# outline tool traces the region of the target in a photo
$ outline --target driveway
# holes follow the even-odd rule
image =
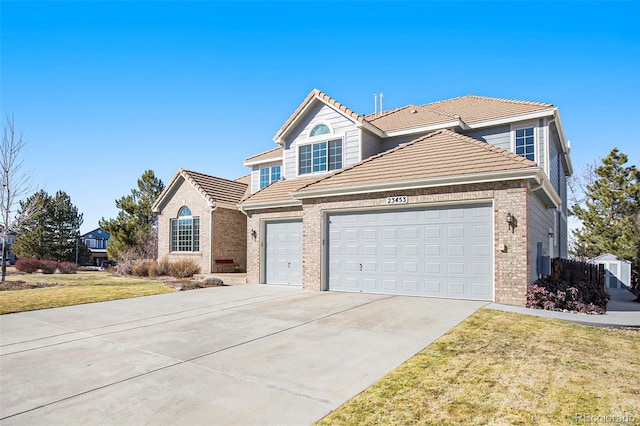
[[[329,292],[314,292],[283,286],[246,285],[207,289],[0,316],[0,420],[3,425],[172,424],[309,424],[321,418],[369,386],[481,307],[486,302]]]

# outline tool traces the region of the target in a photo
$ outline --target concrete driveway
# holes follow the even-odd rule
[[[247,285],[207,289],[0,316],[0,420],[3,425],[170,424],[206,425],[211,424],[309,424],[319,419],[376,381],[485,304],[481,302],[330,292],[313,292],[284,286]]]

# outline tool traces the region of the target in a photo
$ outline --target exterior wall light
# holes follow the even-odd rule
[[[250,232],[250,234],[253,240],[255,241],[257,238],[257,231],[253,229]]]
[[[506,221],[508,224],[509,228],[512,232],[512,234],[517,226],[517,221],[516,217],[509,212],[507,216]]]

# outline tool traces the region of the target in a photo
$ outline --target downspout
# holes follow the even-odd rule
[[[210,254],[209,273],[213,273],[214,255],[213,253],[214,249],[214,219],[213,214],[218,208],[217,204],[213,203],[211,207],[210,216],[210,225],[211,229],[210,231],[211,235],[210,244]]]

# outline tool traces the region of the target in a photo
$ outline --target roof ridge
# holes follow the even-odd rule
[[[398,112],[411,106],[420,106],[418,105],[413,104],[409,104],[404,106],[395,108],[379,113],[375,112],[364,116],[365,120],[367,120],[367,121],[376,119],[384,117],[390,115],[390,114]],[[375,117],[369,117],[373,115]],[[376,114],[381,114],[379,115],[374,115]]]
[[[430,102],[422,105],[426,107],[430,105],[452,101],[465,98],[472,98],[499,101],[520,104],[534,105],[541,106],[545,106],[549,107],[554,105],[548,103],[536,101],[520,100],[504,98],[494,97],[480,95],[470,94],[455,97],[442,100]]]
[[[246,161],[252,158],[260,156],[271,152],[276,150],[280,150],[283,148],[280,146],[278,146],[271,149],[261,152],[257,154],[252,155],[244,159],[246,160],[243,161]]]
[[[181,171],[188,174],[194,174],[212,178],[220,180],[223,180],[231,183],[244,185],[246,186],[247,184],[241,182],[237,182],[237,180],[234,180],[211,175],[204,173],[189,170],[183,169],[181,167],[180,171]]]

